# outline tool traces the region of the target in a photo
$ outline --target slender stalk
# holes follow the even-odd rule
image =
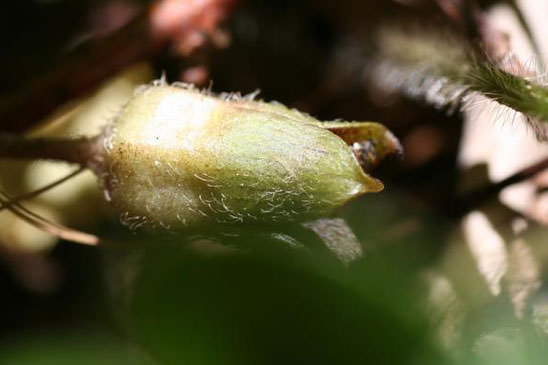
[[[76,230],[51,222],[16,203],[10,202],[11,198],[6,194],[0,191],[0,203],[21,219],[34,226],[59,238],[86,245],[97,246],[101,241],[97,236]]]
[[[86,137],[76,138],[27,138],[15,135],[0,134],[0,158],[23,159],[43,159],[56,160],[79,164],[80,166],[94,169],[99,164],[102,159],[102,136],[90,138]]]
[[[515,0],[512,0],[508,2],[510,6],[516,15],[521,26],[525,33],[538,60],[542,60],[542,53],[529,24],[525,18],[523,13],[518,5]]]
[[[528,179],[544,171],[548,168],[548,159],[544,159],[498,182],[467,194],[465,196],[459,197],[457,202],[452,201],[450,204],[451,210],[457,215],[463,215],[469,212],[494,196],[506,187]]]
[[[18,203],[25,200],[31,199],[69,180],[84,171],[84,169],[82,166],[73,172],[63,177],[36,190],[32,191],[28,193],[22,194],[12,198],[8,204],[0,203],[0,211],[7,208],[11,205]]]

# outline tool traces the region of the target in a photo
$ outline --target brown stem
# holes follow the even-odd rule
[[[468,194],[463,197],[458,198],[458,204],[453,205],[455,213],[459,215],[463,215],[482,204],[484,202],[491,198],[505,188],[511,185],[528,179],[547,169],[548,169],[548,158],[547,158],[528,167],[500,181]]]
[[[83,167],[87,167],[95,170],[102,159],[102,136],[91,138],[86,137],[78,138],[25,138],[20,136],[12,135],[0,134],[0,158],[25,159],[47,159],[63,161],[78,164]]]
[[[118,72],[126,66],[143,60],[154,59],[165,53],[172,43],[182,44],[191,43],[189,39],[195,38],[196,34],[213,34],[217,26],[227,18],[237,0],[221,0],[190,3],[195,9],[189,10],[178,16],[175,28],[166,30],[162,28],[165,22],[172,25],[173,18],[168,14],[157,23],[151,20],[162,9],[162,5],[170,5],[166,0],[158,0],[147,10],[140,13],[128,24],[109,36],[101,39],[93,39],[80,46],[46,74],[36,77],[31,85],[27,85],[0,101],[0,127],[3,132],[19,133],[24,131],[67,101],[75,98],[84,96],[95,89],[101,82]],[[190,48],[184,56],[188,56],[195,48]]]
[[[10,197],[0,191],[0,203],[7,208],[14,214],[21,219],[34,226],[59,238],[86,245],[97,246],[101,241],[97,236],[69,228],[49,221],[16,203],[10,202]]]
[[[0,102],[0,126],[4,132],[19,133],[29,129],[33,124],[52,112],[60,105],[73,98],[81,97],[92,91],[101,82],[116,73],[126,65],[148,58],[161,47],[157,44],[151,44],[150,38],[146,32],[147,28],[145,15],[141,15],[125,27],[111,36],[98,41],[91,41],[71,53],[67,58],[45,74],[36,77],[32,84],[24,86]]]

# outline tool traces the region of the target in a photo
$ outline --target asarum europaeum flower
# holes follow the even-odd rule
[[[91,138],[28,138],[0,134],[0,158],[52,159],[77,163],[94,171],[99,178],[106,197],[125,223],[132,228],[160,229],[178,231],[221,223],[254,223],[303,222],[325,216],[346,202],[367,192],[377,192],[383,189],[382,183],[368,174],[386,155],[401,153],[401,146],[393,134],[380,124],[370,122],[320,121],[308,115],[276,103],[267,103],[231,94],[214,95],[209,92],[198,91],[187,85],[168,85],[162,81],[140,89],[121,110],[118,116],[102,134]],[[45,187],[22,197],[12,198],[0,191],[0,209],[7,208],[20,217],[61,237],[95,245],[99,239],[44,222],[18,204],[22,200],[51,188]],[[60,184],[68,176],[50,185]]]
[[[167,86],[164,82],[143,88],[128,102],[110,128],[105,132],[102,162],[94,168],[100,177],[107,198],[129,226],[157,229],[182,230],[212,223],[236,223],[305,221],[326,215],[346,202],[367,192],[379,192],[384,184],[366,173],[390,153],[401,153],[400,144],[390,131],[378,123],[333,121],[321,122],[310,116],[279,104],[256,101],[251,98],[228,95],[217,96],[182,85]]]

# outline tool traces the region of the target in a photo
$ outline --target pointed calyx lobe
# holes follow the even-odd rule
[[[333,121],[331,122],[323,122],[321,126],[336,134],[352,147],[353,152],[364,171],[368,173],[378,166],[388,156],[395,155],[399,157],[403,157],[403,149],[398,139],[386,127],[381,124],[373,122],[355,122]]]

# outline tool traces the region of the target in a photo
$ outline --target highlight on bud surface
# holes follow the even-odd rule
[[[213,223],[231,223],[304,221],[325,215],[349,200],[367,192],[382,191],[383,184],[366,172],[387,155],[402,150],[397,139],[381,124],[366,122],[321,122],[308,115],[275,103],[266,103],[230,94],[215,96],[184,85],[169,86],[162,83],[143,88],[129,101],[105,135],[104,161],[98,172],[107,198],[122,216],[122,221],[133,228],[143,227],[177,230]]]

